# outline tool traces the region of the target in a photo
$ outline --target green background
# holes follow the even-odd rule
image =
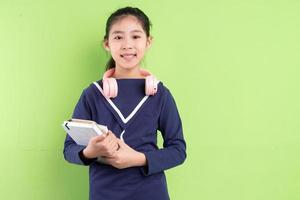
[[[62,121],[69,118],[83,89],[92,82],[101,78],[108,56],[103,49],[101,43],[107,17],[117,8],[128,5],[139,7],[147,13],[153,24],[152,34],[154,38],[154,42],[144,61],[143,66],[153,72],[170,90],[174,96],[183,121],[188,157],[183,165],[167,171],[168,183],[170,195],[173,200],[192,199],[215,200],[300,200],[300,161],[299,156],[300,144],[300,96],[299,92],[300,58],[300,0],[246,0],[176,1],[172,0],[158,1],[109,1],[89,0],[85,1],[33,0],[0,0],[0,87],[1,91],[0,110],[1,115],[0,126],[1,137],[0,142],[0,199],[53,200],[51,199],[79,200],[88,198],[88,167],[68,164],[63,158],[62,150],[65,134],[61,126]]]

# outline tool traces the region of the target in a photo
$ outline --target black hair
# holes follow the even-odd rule
[[[126,16],[133,16],[135,17],[139,20],[141,24],[143,29],[148,37],[150,36],[150,31],[151,23],[149,19],[145,13],[141,10],[139,8],[131,7],[125,7],[117,10],[113,13],[110,16],[107,20],[106,25],[104,40],[108,40],[109,32],[113,24],[120,19]],[[106,65],[106,70],[110,69],[115,67],[115,62],[111,56]]]

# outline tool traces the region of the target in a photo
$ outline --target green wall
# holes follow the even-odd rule
[[[300,200],[300,161],[299,156],[300,144],[300,96],[299,92],[300,58],[300,2],[295,0],[246,0],[176,1],[172,0],[158,1],[108,1],[90,0],[86,1],[30,0],[0,0],[0,85],[1,89],[0,108],[0,153],[0,199],[7,200],[25,199],[30,200],[50,199],[77,200],[88,199],[88,168],[81,166],[72,165],[64,161],[62,151],[65,134],[61,126],[62,121],[69,118],[82,90],[92,82],[100,78],[104,70],[104,65],[108,57],[100,45],[104,32],[105,20],[113,10],[126,5],[138,6],[148,14],[153,24],[154,43],[144,62],[144,66],[155,74],[170,89],[176,100],[184,126],[184,132],[188,147],[188,157],[184,165],[167,171],[169,189],[172,200],[192,199],[215,200]]]

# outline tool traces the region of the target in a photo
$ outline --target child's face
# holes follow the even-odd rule
[[[146,51],[150,46],[152,38],[147,36],[141,25],[139,21],[136,17],[132,16],[127,16],[122,18],[116,22],[112,25],[109,33],[108,40],[104,40],[104,46],[106,50],[110,51],[113,58],[116,64],[116,67],[120,67],[126,69],[131,69],[139,66],[140,63],[143,58]]]

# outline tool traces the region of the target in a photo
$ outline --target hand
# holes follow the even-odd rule
[[[146,164],[146,158],[144,154],[140,152],[136,151],[129,146],[121,140],[117,138],[117,143],[118,141],[119,148],[113,156],[105,157],[103,158],[107,164],[109,164],[119,169],[122,169],[130,167],[139,166],[145,166]]]
[[[113,156],[116,152],[117,151],[119,146],[117,140],[116,136],[110,131],[109,130],[107,134],[104,134],[91,138],[87,146],[83,151],[83,155],[87,158],[95,158],[101,156]]]

